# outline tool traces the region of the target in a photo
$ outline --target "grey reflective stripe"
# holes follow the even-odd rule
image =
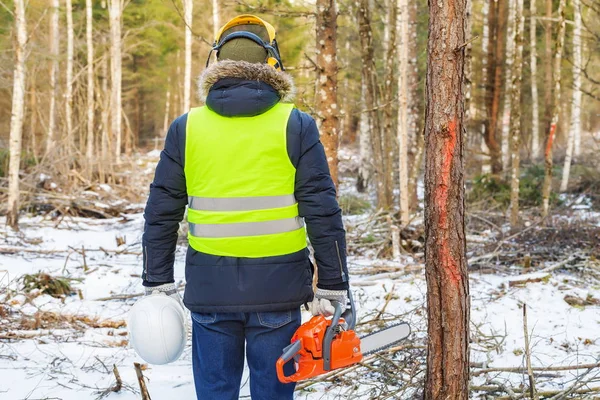
[[[294,195],[290,194],[291,195],[271,196],[247,197],[215,198],[188,196],[188,203],[190,209],[202,211],[247,211],[269,209],[285,207],[294,205],[296,202]]]
[[[293,231],[301,228],[305,225],[303,219],[299,217],[268,221],[225,224],[199,224],[189,223],[189,231],[192,235],[197,237],[212,238],[235,237],[253,236],[283,233]]]

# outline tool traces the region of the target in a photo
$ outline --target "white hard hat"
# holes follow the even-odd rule
[[[166,364],[177,360],[185,348],[187,337],[187,331],[186,314],[180,302],[163,293],[155,292],[154,294],[144,297],[136,302],[129,312],[129,333],[130,343],[141,358],[148,363],[158,365]]]

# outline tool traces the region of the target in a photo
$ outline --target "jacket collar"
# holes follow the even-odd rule
[[[292,102],[295,95],[295,88],[292,77],[288,74],[284,72],[275,70],[274,68],[266,64],[259,64],[242,61],[223,60],[214,63],[204,70],[198,80],[198,91],[200,99],[205,102],[212,87],[219,81],[228,78],[236,78],[240,80],[262,82],[272,87],[276,92],[281,102]]]

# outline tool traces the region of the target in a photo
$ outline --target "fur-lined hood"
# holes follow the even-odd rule
[[[288,74],[284,72],[276,70],[267,64],[259,64],[242,61],[223,60],[212,64],[199,76],[198,83],[198,89],[199,97],[202,101],[206,101],[210,88],[218,81],[225,78],[237,78],[252,81],[260,81],[269,85],[277,91],[281,102],[292,102],[295,96],[295,86],[292,77]]]

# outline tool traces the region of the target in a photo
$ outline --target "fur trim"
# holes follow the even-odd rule
[[[263,64],[251,63],[244,61],[223,60],[214,63],[204,70],[198,80],[198,92],[201,100],[205,101],[211,87],[219,80],[225,78],[239,78],[249,80],[255,80],[265,82],[274,88],[278,93],[282,102],[292,102],[295,96],[295,86],[292,77],[288,74],[282,71],[278,71],[268,64]]]

